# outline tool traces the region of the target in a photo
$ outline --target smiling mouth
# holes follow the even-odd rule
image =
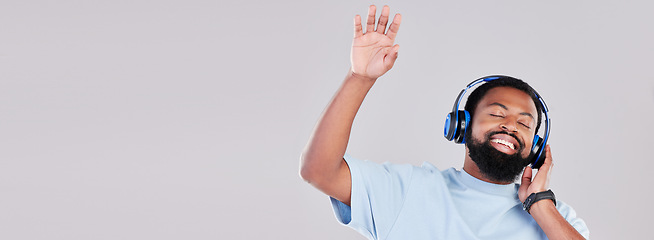
[[[491,142],[498,143],[506,146],[513,150],[515,150],[515,148],[514,144],[511,143],[502,139],[492,139]]]

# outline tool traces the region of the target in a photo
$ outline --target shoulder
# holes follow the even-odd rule
[[[371,174],[374,175],[378,174],[388,176],[394,176],[404,178],[416,178],[420,179],[427,178],[442,178],[445,174],[447,179],[456,174],[456,170],[452,169],[448,169],[445,171],[441,171],[435,166],[428,162],[424,162],[421,166],[416,166],[411,164],[386,162],[382,163],[378,163],[373,161],[358,159],[346,154],[344,158],[349,167],[352,174],[367,175]]]
[[[577,218],[577,214],[575,210],[569,205],[566,203],[562,201],[557,199],[556,202],[556,207],[559,212],[564,218],[568,219],[572,219]]]
[[[424,177],[429,177],[433,178],[434,177],[439,178],[447,182],[456,181],[460,175],[460,171],[452,167],[448,168],[444,170],[441,170],[432,164],[428,162],[424,162],[420,167],[415,167],[419,170],[417,170],[417,174],[419,174],[423,176]]]
[[[564,202],[557,199],[556,204],[557,202],[556,207],[559,212],[566,220],[568,222],[581,234],[587,239],[589,238],[589,230],[584,220],[579,217],[578,217],[576,212],[571,206]]]

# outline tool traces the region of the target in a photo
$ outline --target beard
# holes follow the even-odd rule
[[[491,180],[499,182],[514,182],[525,167],[529,164],[529,160],[527,158],[523,158],[520,153],[524,150],[524,143],[521,141],[513,134],[501,131],[491,132],[485,135],[483,139],[476,139],[472,137],[471,130],[466,132],[466,138],[471,140],[466,144],[468,148],[470,157],[476,164],[483,175]],[[510,155],[499,151],[490,144],[490,137],[496,134],[505,134],[514,137],[518,142],[517,150],[516,153]]]

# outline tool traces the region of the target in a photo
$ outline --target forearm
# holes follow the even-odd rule
[[[543,230],[549,239],[555,240],[564,239],[585,239],[577,230],[568,223],[558,211],[552,201],[548,200],[542,200],[533,204],[530,210],[532,216]]]
[[[363,101],[367,93],[373,85],[375,80],[358,76],[349,71],[344,81],[322,114],[306,147],[302,155],[301,170],[302,177],[309,181],[317,176],[321,176],[328,175],[332,173],[336,173],[342,161],[348,143],[352,125],[357,112]]]

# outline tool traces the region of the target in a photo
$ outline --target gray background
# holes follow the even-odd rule
[[[391,13],[402,12],[403,21],[397,41],[402,47],[395,67],[378,81],[365,101],[356,120],[348,150],[351,155],[373,161],[420,164],[427,160],[442,169],[462,166],[464,147],[444,140],[441,127],[458,91],[473,79],[490,74],[508,74],[528,81],[541,93],[552,111],[551,142],[555,165],[550,186],[559,198],[572,205],[588,224],[593,239],[644,239],[650,231],[651,202],[651,122],[654,116],[654,80],[651,74],[654,36],[652,5],[649,1],[397,1],[169,1],[0,1],[0,239],[363,239],[358,233],[336,222],[327,197],[304,182],[298,176],[299,156],[319,115],[347,72],[354,14],[366,14],[368,4],[391,5]]]

